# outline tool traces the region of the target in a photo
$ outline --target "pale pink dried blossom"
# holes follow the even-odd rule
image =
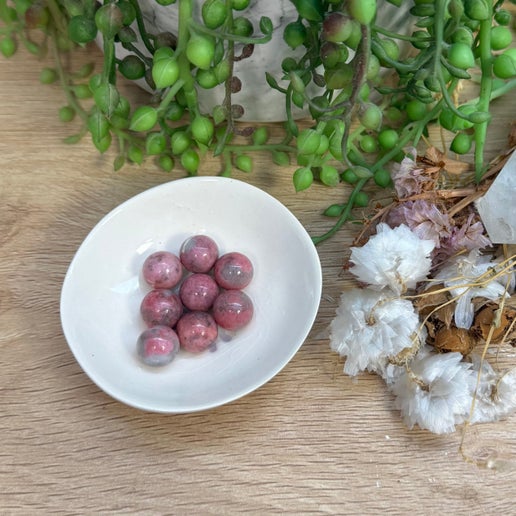
[[[416,149],[412,148],[408,152],[406,157],[399,164],[395,163],[391,175],[394,185],[394,187],[399,198],[404,198],[416,194],[421,193],[423,189],[423,184],[430,180],[427,176],[424,175],[424,169],[418,167],[416,161],[417,153]]]
[[[475,221],[476,215],[472,213],[463,225],[454,227],[450,236],[449,240],[446,245],[450,251],[450,254],[454,254],[460,251],[465,250],[483,249],[492,245],[490,239],[485,234],[484,226],[480,220]]]
[[[452,233],[452,222],[448,214],[439,210],[439,208],[434,204],[424,200],[416,200],[416,201],[404,203],[404,207],[403,211],[406,223],[411,230],[420,238],[424,240],[433,240],[435,244],[436,248],[440,248],[442,240],[450,237]]]
[[[388,211],[384,221],[392,228],[397,227],[403,224],[407,225],[405,214],[405,210],[404,205],[407,203],[398,203]]]

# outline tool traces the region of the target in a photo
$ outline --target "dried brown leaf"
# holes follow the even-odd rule
[[[469,331],[462,328],[453,327],[449,328],[443,327],[436,334],[433,345],[437,349],[444,352],[458,352],[466,355],[470,353],[476,344],[475,339]]]
[[[471,164],[449,158],[447,155],[432,145],[426,150],[425,155],[428,165],[438,168],[440,172],[443,171],[453,175],[459,175],[471,169]]]

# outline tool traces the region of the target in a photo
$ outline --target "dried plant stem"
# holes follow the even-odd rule
[[[482,460],[471,457],[465,452],[465,439],[467,431],[471,424],[471,419],[474,413],[479,388],[482,374],[482,369],[486,356],[488,350],[491,344],[493,334],[496,328],[495,320],[493,320],[484,345],[480,359],[480,363],[476,381],[475,389],[473,395],[469,415],[464,424],[464,425],[459,446],[459,451],[461,455],[466,462],[475,464],[479,467],[489,467],[490,462],[489,459]],[[499,310],[503,310],[505,305],[506,296],[503,296],[499,305]],[[510,281],[508,278],[505,288],[505,292],[507,293]],[[515,321],[512,322],[511,326],[513,326]],[[508,333],[507,331],[504,338]],[[498,381],[501,381],[501,377]]]

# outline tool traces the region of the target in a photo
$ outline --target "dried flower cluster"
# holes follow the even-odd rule
[[[351,248],[349,269],[362,286],[343,293],[330,329],[330,347],[346,359],[343,371],[352,377],[365,370],[380,375],[395,397],[395,404],[408,428],[417,426],[438,434],[453,432],[459,424],[494,421],[516,411],[516,370],[497,371],[476,351],[487,346],[516,343],[516,299],[512,297],[515,287],[515,257],[504,258],[486,236],[483,226],[469,200],[479,195],[464,187],[459,193],[442,188],[444,163],[435,161],[443,158],[434,148],[432,159],[418,160],[414,152],[405,159],[392,174],[398,199],[388,207],[380,210],[367,229],[375,233],[365,239],[365,232],[357,239],[363,244]]]

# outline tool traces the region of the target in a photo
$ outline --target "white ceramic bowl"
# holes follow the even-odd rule
[[[144,410],[166,413],[194,412],[218,406],[248,394],[275,376],[291,359],[305,340],[312,326],[319,307],[322,279],[318,254],[303,226],[285,206],[264,191],[237,180],[218,177],[197,177],[177,180],[150,189],[126,201],[102,219],[83,242],[72,261],[64,281],[61,298],[61,320],[66,339],[79,364],[97,386],[119,401]],[[221,253],[239,251],[250,257],[255,269],[253,281],[245,290],[254,302],[255,312],[252,322],[229,340],[217,343],[216,350],[196,355],[181,351],[170,365],[154,368],[142,364],[136,353],[136,339],[145,327],[139,313],[140,302],[149,288],[141,279],[141,267],[146,257],[154,251],[165,249],[177,253],[182,242],[192,234],[207,234],[217,242]]]

